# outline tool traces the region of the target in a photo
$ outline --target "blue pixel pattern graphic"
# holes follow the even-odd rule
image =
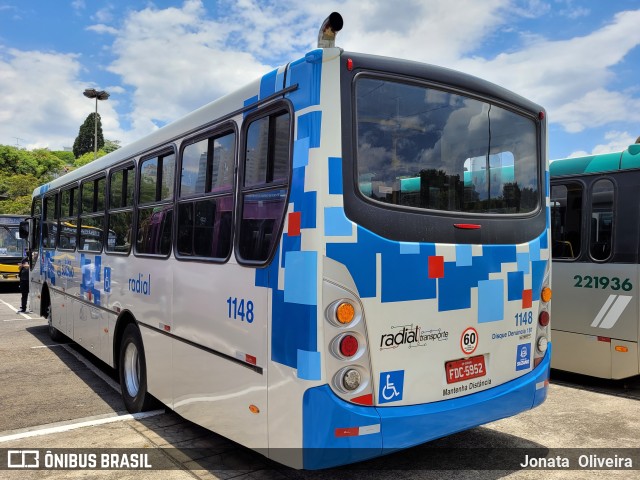
[[[279,249],[270,265],[256,271],[255,285],[271,289],[272,311],[271,360],[297,369],[297,376],[302,379],[317,380],[321,378],[321,362],[320,353],[317,349],[318,285],[318,252],[301,250],[303,230],[317,228],[317,191],[304,191],[310,150],[319,147],[322,117],[322,111],[312,111],[297,116],[293,149],[292,175],[289,198],[288,229],[283,235]],[[322,50],[316,50],[306,55],[304,59],[292,63],[289,67],[285,87],[299,85],[287,97],[292,103],[296,112],[320,103],[320,83],[322,68]],[[272,94],[281,88],[285,79],[276,70],[262,77],[259,95],[246,100],[244,105],[249,105]],[[279,276],[284,273],[284,289],[279,289]]]
[[[357,226],[357,240],[353,243],[327,243],[327,256],[346,265],[353,277],[362,298],[380,296],[382,302],[396,302],[437,298],[439,312],[472,308],[472,289],[478,289],[478,323],[497,321],[504,319],[505,281],[501,279],[490,279],[490,274],[502,272],[506,264],[515,264],[519,270],[507,273],[507,300],[523,302],[523,308],[529,308],[528,302],[538,300],[548,261],[540,259],[540,247],[547,242],[547,232],[529,244],[529,253],[517,253],[517,246],[489,245],[482,246],[482,255],[472,256],[470,245],[460,245],[455,248],[457,258],[453,261],[444,261],[443,257],[436,255],[436,246],[432,244],[405,244],[384,239],[365,229]],[[381,255],[381,292],[376,292],[376,255]],[[531,289],[525,289],[525,275],[531,276]]]
[[[322,111],[312,109],[320,104],[320,88],[322,68],[322,50],[316,50],[290,65],[286,80],[276,70],[264,76],[261,82],[259,95],[245,100],[247,106],[274,93],[284,81],[284,87],[298,85],[297,89],[287,95],[297,113],[296,120],[287,226],[277,254],[270,266],[256,271],[255,285],[271,289],[272,303],[272,360],[297,369],[299,378],[320,379],[320,354],[317,350],[318,306],[318,267],[321,253],[302,250],[302,237],[312,229],[321,228],[326,239],[325,252],[328,257],[346,266],[355,282],[361,298],[379,298],[383,303],[422,300],[435,300],[439,312],[471,310],[474,292],[477,296],[477,323],[502,321],[505,314],[505,302],[513,302],[520,309],[532,308],[532,302],[538,300],[548,261],[548,235],[546,231],[527,245],[464,245],[444,246],[448,255],[438,254],[438,246],[431,243],[396,242],[385,239],[351,222],[346,216],[340,201],[322,208],[322,224],[318,217],[318,196],[343,196],[342,159],[338,157],[326,158],[328,180],[326,193],[305,189],[311,152],[320,146]],[[545,177],[548,192],[548,171]]]

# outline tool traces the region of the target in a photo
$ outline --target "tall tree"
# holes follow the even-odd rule
[[[78,158],[86,153],[93,152],[94,150],[95,125],[94,120],[97,113],[93,112],[86,119],[79,129],[79,133],[74,142],[73,149],[74,156]],[[101,119],[100,114],[97,114],[97,150],[101,149],[105,144],[101,123]]]

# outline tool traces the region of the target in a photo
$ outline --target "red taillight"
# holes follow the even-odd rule
[[[353,60],[350,58],[348,58],[347,61],[347,67],[348,71],[352,71],[353,69]]]
[[[477,224],[454,224],[454,227],[458,229],[474,230],[482,228],[481,227],[481,225]]]
[[[355,336],[351,335],[346,335],[340,340],[339,349],[341,354],[346,357],[351,357],[357,353],[359,345],[358,346],[358,341]]]
[[[548,325],[550,320],[550,316],[548,312],[546,311],[541,311],[539,315],[539,324],[544,327]]]

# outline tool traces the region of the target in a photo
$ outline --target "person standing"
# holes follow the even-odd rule
[[[27,313],[27,303],[29,291],[29,273],[30,269],[29,262],[27,258],[23,258],[19,270],[19,286],[21,293],[21,309],[16,313]]]

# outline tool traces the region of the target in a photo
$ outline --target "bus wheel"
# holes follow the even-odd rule
[[[131,413],[137,413],[148,409],[150,405],[149,396],[147,392],[146,362],[140,333],[136,325],[131,324],[126,327],[123,335],[120,348],[119,375],[122,395],[127,410]]]
[[[54,341],[59,342],[63,340],[64,336],[58,329],[53,326],[52,321],[52,307],[49,305],[47,315],[48,329],[50,338]]]

